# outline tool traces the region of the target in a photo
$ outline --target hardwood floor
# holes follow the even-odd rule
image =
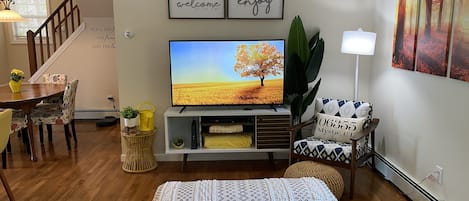
[[[120,129],[118,125],[110,127],[96,127],[93,121],[76,121],[78,144],[72,147],[72,151],[67,151],[66,145],[63,135],[63,126],[54,126],[54,144],[47,143],[38,147],[38,162],[30,162],[24,146],[15,135],[11,135],[12,147],[12,153],[7,154],[8,160],[8,167],[4,172],[17,200],[38,201],[86,201],[90,200],[97,201],[151,201],[158,185],[170,180],[227,179],[239,179],[277,177],[281,177],[288,165],[286,160],[275,160],[275,168],[267,161],[229,161],[189,162],[186,172],[180,172],[180,162],[158,162],[157,169],[147,173],[133,174],[122,172],[120,158],[121,151],[120,138]],[[367,168],[359,168],[356,177],[356,189],[354,201],[398,201],[407,200],[391,184],[384,180],[376,173]],[[0,191],[0,200],[8,200],[3,187]],[[345,183],[348,183],[347,171],[339,170],[343,175]],[[347,187],[341,200],[348,200]],[[38,136],[37,143],[39,145]]]

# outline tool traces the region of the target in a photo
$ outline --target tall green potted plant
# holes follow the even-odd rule
[[[324,53],[324,40],[319,35],[319,30],[308,42],[306,35],[300,16],[296,16],[292,21],[288,38],[287,59],[285,77],[285,95],[286,102],[290,107],[294,125],[301,123],[301,117],[305,112],[308,106],[313,102],[319,88],[321,79],[317,80],[312,88],[308,87],[308,83],[316,81],[322,62]]]

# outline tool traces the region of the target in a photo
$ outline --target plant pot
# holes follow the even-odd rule
[[[21,90],[22,80],[17,81],[11,80],[10,79],[9,84],[10,88],[13,94],[14,93],[19,93]]]
[[[136,127],[137,123],[137,118],[134,118],[130,119],[124,118],[124,127],[128,127],[131,128]]]
[[[173,148],[178,149],[183,149],[184,147],[184,143],[183,143],[180,145],[175,145],[173,142],[172,144]]]

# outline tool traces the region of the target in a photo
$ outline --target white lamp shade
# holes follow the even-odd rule
[[[341,52],[344,53],[360,55],[372,55],[374,54],[376,38],[376,33],[370,32],[366,32],[361,29],[356,30],[358,31],[344,31],[343,34]]]
[[[0,11],[0,22],[13,22],[24,21],[25,19],[17,13],[14,11],[7,9]]]

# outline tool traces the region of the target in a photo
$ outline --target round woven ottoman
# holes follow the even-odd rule
[[[316,162],[308,161],[301,161],[303,162],[298,162],[288,167],[284,174],[285,179],[286,178],[314,177],[323,181],[324,181],[336,198],[339,199],[341,198],[344,190],[344,184],[343,179],[341,175],[337,170],[332,167],[322,164]]]

